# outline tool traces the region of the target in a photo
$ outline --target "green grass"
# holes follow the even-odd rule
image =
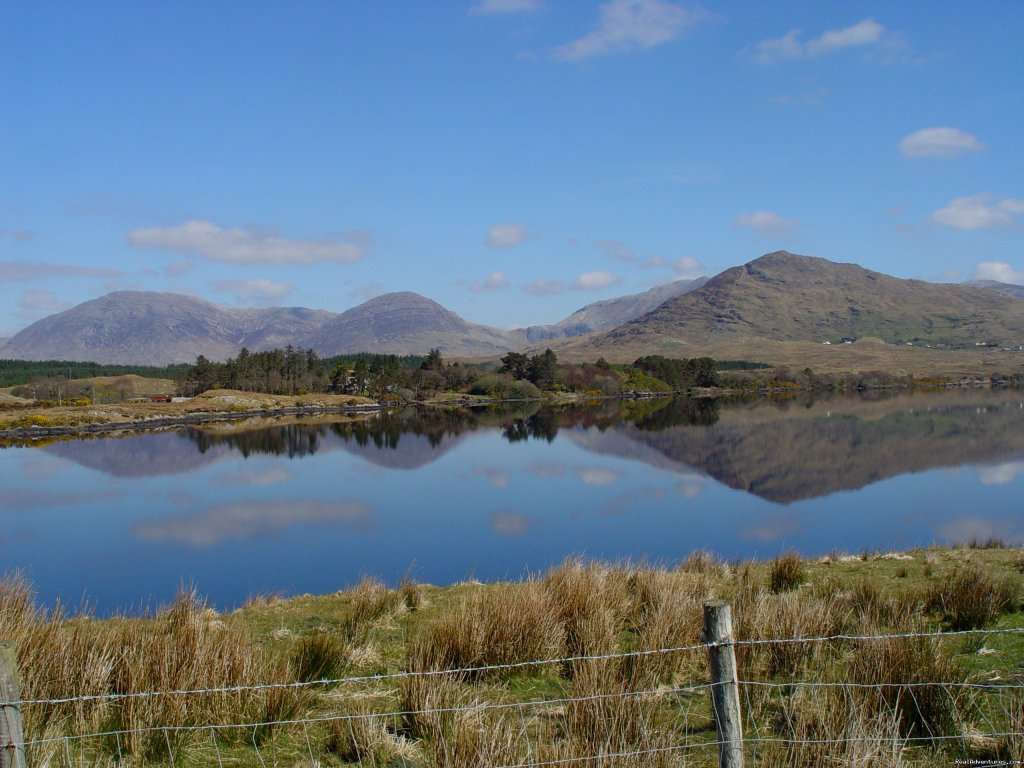
[[[25,696],[49,698],[80,694],[296,681],[511,663],[584,654],[615,654],[699,644],[702,602],[711,596],[731,600],[737,639],[894,634],[954,626],[951,600],[958,575],[969,574],[975,603],[990,594],[999,612],[981,617],[985,629],[1024,628],[1016,601],[998,598],[1021,587],[1023,554],[1018,548],[965,548],[800,560],[788,555],[775,561],[724,564],[703,553],[663,567],[569,561],[529,582],[438,586],[405,583],[394,590],[370,579],[331,596],[256,597],[232,613],[216,614],[190,593],[158,616],[100,621],[41,611],[23,580],[0,581],[0,635],[16,640]],[[169,725],[200,728],[73,742],[71,764],[115,765],[119,752],[136,766],[169,765],[168,740],[177,765],[307,764],[311,756],[323,766],[353,765],[467,766],[567,760],[606,751],[633,752],[715,740],[707,692],[673,693],[674,688],[707,681],[707,653],[700,647],[692,651],[548,664],[467,674],[375,679],[306,688],[76,704],[25,709],[28,738]],[[1019,756],[1020,742],[979,737],[988,730],[1014,729],[1024,716],[1019,698],[959,688],[907,689],[906,682],[1020,681],[1024,662],[1024,635],[984,634],[965,638],[851,641],[741,645],[737,648],[740,679],[775,685],[743,689],[747,733],[796,742],[758,748],[754,765],[853,764],[899,766]],[[306,724],[219,731],[216,741],[202,725],[293,719],[311,720]],[[668,751],[620,759],[614,765],[677,765],[681,753]],[[900,738],[939,731],[961,738],[892,750]],[[69,762],[57,740],[31,757],[37,764]],[[717,758],[713,748],[687,751],[689,765],[714,766]],[[867,687],[801,688],[792,682],[861,683]],[[779,562],[803,575],[778,587]],[[416,711],[405,717],[366,718],[370,713]]]

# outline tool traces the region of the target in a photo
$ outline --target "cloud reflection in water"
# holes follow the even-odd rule
[[[132,529],[136,537],[146,541],[179,541],[194,547],[209,547],[229,538],[252,538],[277,532],[296,525],[342,523],[360,533],[373,528],[374,516],[370,506],[361,501],[324,502],[317,500],[282,501],[233,502],[217,505],[196,514],[173,517],[136,524]]]

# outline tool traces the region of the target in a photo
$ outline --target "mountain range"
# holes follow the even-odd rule
[[[33,323],[0,346],[1,357],[33,360],[62,359],[131,364],[191,362],[200,354],[218,361],[234,355],[244,346],[254,351],[289,345],[314,349],[322,355],[362,352],[421,355],[436,347],[447,356],[492,356],[538,344],[568,351],[575,357],[629,358],[680,347],[744,341],[837,343],[844,340],[875,338],[890,344],[926,344],[934,346],[1020,345],[1024,339],[1024,288],[1000,283],[942,284],[896,278],[860,267],[781,251],[764,256],[711,277],[677,281],[639,294],[591,303],[556,324],[505,331],[468,322],[434,301],[412,292],[386,293],[339,314],[304,308],[235,309],[179,294],[125,291],[108,294]]]

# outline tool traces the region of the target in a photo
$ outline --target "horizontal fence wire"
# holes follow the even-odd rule
[[[459,706],[365,713],[354,713],[258,722],[154,726],[139,728],[114,730],[25,741],[26,746],[39,745],[66,741],[141,733],[242,729],[251,729],[277,725],[293,725],[380,719],[461,712],[479,712],[497,710],[521,710],[549,706],[629,698],[658,697],[697,693],[714,687],[716,683],[703,683],[673,688],[656,688],[639,691],[626,691],[584,696],[547,699],[536,699],[523,702],[497,702],[477,703]]]
[[[454,668],[445,668],[417,671],[405,671],[284,683],[253,684],[199,689],[184,689],[80,695],[75,697],[22,699],[8,703],[12,706],[55,705],[82,702],[177,696],[220,694],[279,689],[296,689],[323,686],[375,682],[416,677],[455,676],[587,661],[605,661],[698,651],[725,645],[737,647],[750,646],[837,642],[861,642],[929,638],[948,638],[977,635],[1024,634],[1024,628],[1006,628],[1002,629],[976,629],[952,631],[912,632],[872,635],[837,634],[811,637],[738,639],[727,643],[702,643],[664,648],[628,651],[596,655],[580,655]]]
[[[463,713],[497,713],[497,717],[519,717],[520,762],[487,763],[502,768],[538,768],[571,765],[643,764],[645,760],[661,766],[676,753],[687,763],[692,750],[714,750],[723,744],[706,730],[707,712],[699,716],[696,730],[691,730],[690,719],[700,712],[692,708],[708,690],[730,683],[701,682],[688,685],[660,686],[585,695],[540,697],[524,701],[473,701],[451,706],[394,707],[400,690],[392,687],[369,694],[380,702],[379,711],[333,712],[325,707],[321,714],[239,722],[214,722],[127,727],[25,740],[25,748],[49,756],[47,764],[73,766],[96,759],[116,741],[117,756],[110,755],[104,764],[123,765],[122,744],[142,734],[166,744],[168,763],[174,767],[177,734],[208,734],[218,765],[222,765],[221,744],[241,743],[231,739],[244,738],[261,766],[300,764],[292,754],[281,763],[273,749],[256,738],[260,729],[285,728],[290,739],[304,740],[310,766],[320,765],[309,733],[323,739],[324,725],[373,721],[395,722],[394,738],[399,739],[398,721]],[[921,680],[862,682],[752,679],[734,681],[747,698],[748,735],[743,739],[743,751],[755,755],[761,750],[840,749],[857,745],[901,753],[904,749],[987,740],[1024,744],[1024,720],[991,720],[977,702],[995,706],[1001,695],[1020,703],[1024,680],[981,679]],[[577,655],[509,663],[343,677],[305,682],[257,684],[212,688],[101,694],[49,699],[24,699],[11,703],[18,707],[89,703],[98,704],[165,696],[194,696],[295,689],[446,676],[460,676],[582,662],[610,662],[669,654],[702,652],[717,646],[766,647],[804,643],[851,643],[1024,634],[1024,627],[863,635],[841,634],[805,637],[758,638],[591,655]],[[848,691],[845,700],[852,701],[864,691],[891,692],[913,699],[917,690],[943,689],[957,708],[957,721],[947,729],[957,732],[841,731],[819,735],[780,729],[777,713],[765,709],[765,700],[780,708],[803,690],[819,710],[832,699],[831,690]],[[676,706],[677,724],[647,744],[581,744],[578,752],[566,757],[557,752],[568,744],[546,753],[527,740],[527,727],[548,716],[565,717],[565,708],[618,700],[650,701],[655,707]],[[1022,764],[994,756],[962,764],[993,766]],[[965,715],[984,730],[967,731]],[[318,740],[316,752],[325,749]],[[106,740],[95,745],[88,740]]]

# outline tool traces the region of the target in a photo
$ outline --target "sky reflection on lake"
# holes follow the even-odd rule
[[[1024,476],[1024,393],[976,391],[909,395],[870,401],[840,398],[814,402],[707,404],[687,402],[604,403],[585,408],[455,412],[403,412],[357,422],[251,423],[0,450],[0,555],[4,570],[24,569],[44,602],[91,600],[101,613],[167,602],[181,583],[194,585],[220,607],[230,607],[259,592],[331,592],[370,574],[395,583],[406,573],[431,583],[512,578],[543,570],[569,555],[674,561],[697,549],[708,549],[725,558],[768,557],[790,547],[808,554],[900,548],[997,536],[1018,543],[1022,535],[1020,498]]]

